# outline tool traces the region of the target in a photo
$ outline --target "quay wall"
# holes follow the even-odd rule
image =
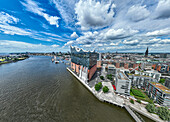
[[[157,121],[156,118],[155,118],[151,116],[146,113],[144,113],[144,112],[139,110],[135,108],[132,108],[132,106],[127,107],[129,106],[125,105],[127,104],[121,105],[118,103],[103,99],[104,98],[99,98],[101,97],[97,95],[92,89],[93,88],[91,88],[81,79],[72,71],[67,67],[67,70],[75,77],[90,91],[97,99],[103,102],[109,103],[120,107],[125,107],[125,108],[129,114],[133,117],[135,121],[140,122],[141,122],[141,121],[131,109],[133,109],[139,113],[155,121]]]

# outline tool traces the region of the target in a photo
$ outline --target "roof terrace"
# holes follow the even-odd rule
[[[150,83],[155,86],[157,88],[158,88],[167,94],[170,94],[170,89],[169,89],[161,84],[160,83],[152,82]]]
[[[121,71],[117,71],[118,75],[117,74],[118,79],[123,80],[129,80],[125,74]]]

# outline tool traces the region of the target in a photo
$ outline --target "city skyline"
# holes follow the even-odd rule
[[[150,1],[142,1],[138,0],[134,1],[129,0],[125,1],[121,0],[100,1],[88,0],[76,0],[72,1],[66,0],[61,1],[57,0],[50,0],[46,1],[36,0],[8,0],[4,1],[0,1],[0,52],[4,53],[7,52],[57,52],[64,52],[69,51],[69,46],[71,45],[90,50],[96,50],[100,52],[137,52],[145,52],[146,48],[149,47],[149,53],[158,52],[169,53],[170,41],[170,0]]]

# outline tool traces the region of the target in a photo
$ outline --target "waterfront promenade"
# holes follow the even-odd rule
[[[71,70],[71,69],[67,67],[67,70],[75,76],[88,90],[101,101],[104,102],[108,102],[108,103],[116,105],[122,107],[124,106],[124,102],[122,98],[119,98],[113,95],[113,92],[109,91],[111,92],[106,93],[106,94],[101,91],[103,90],[101,90],[97,92],[94,87],[94,85],[92,88],[88,85],[81,79],[72,71]],[[107,87],[111,90],[112,88],[110,87],[112,87],[110,82],[107,82],[102,85],[104,85],[109,86]]]
[[[154,121],[160,122],[164,122],[164,121],[160,119],[158,115],[149,113],[145,108],[145,105],[139,104],[135,102],[135,104],[131,104],[128,97],[126,98],[125,98],[114,93],[114,90],[113,90],[111,82],[102,82],[103,87],[104,86],[107,86],[109,88],[109,92],[107,93],[103,93],[102,90],[96,91],[93,85],[92,87],[92,84],[95,84],[95,80],[93,80],[93,83],[88,85],[87,83],[78,77],[76,73],[69,68],[67,66],[67,70],[81,82],[95,97],[101,101],[104,102],[115,105],[121,107],[125,107],[125,108],[134,119],[136,121],[141,122],[141,120],[138,116],[137,118],[136,114],[131,110],[128,109],[132,109],[145,116],[153,120]]]

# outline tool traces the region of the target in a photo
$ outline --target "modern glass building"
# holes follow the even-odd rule
[[[71,46],[71,69],[75,71],[79,77],[85,80],[89,81],[92,77],[96,71],[97,69],[97,65],[98,53],[97,53],[94,51],[84,51],[84,50],[80,48],[74,47]]]

